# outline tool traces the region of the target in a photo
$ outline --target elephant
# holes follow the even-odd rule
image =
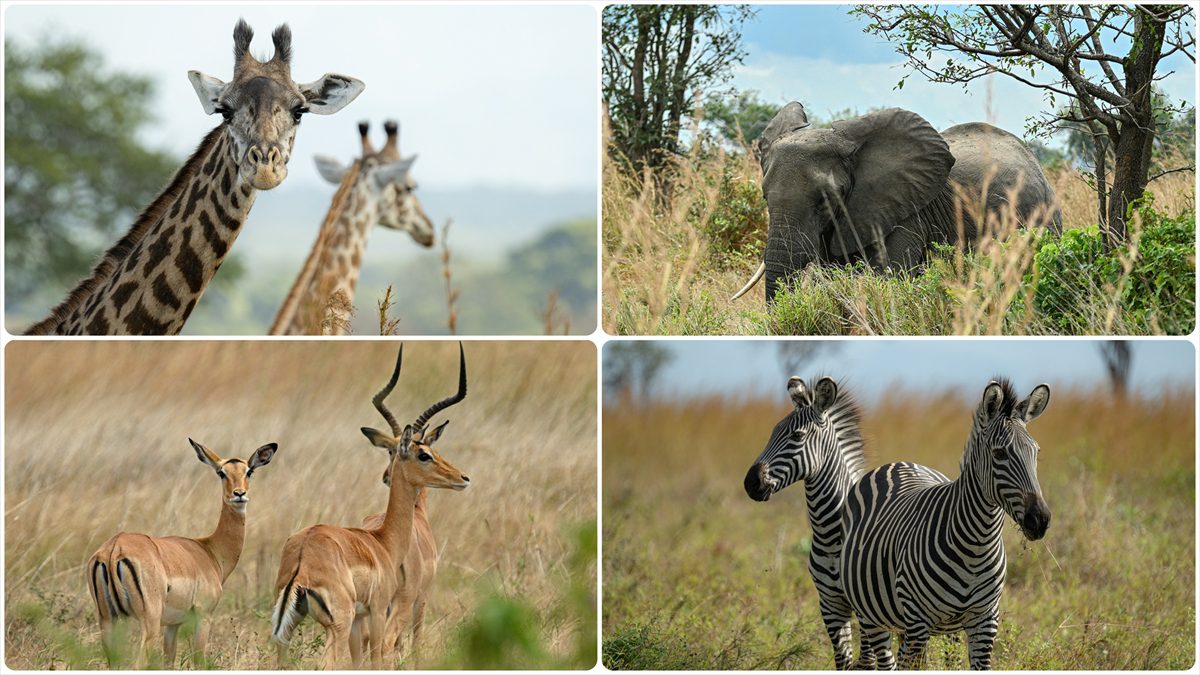
[[[768,238],[762,264],[733,300],[743,295],[765,276],[766,299],[769,305],[790,275],[813,263],[848,264],[862,259],[878,271],[910,272],[924,264],[926,253],[934,243],[970,246],[980,237],[981,215],[999,212],[1012,202],[1019,224],[1061,229],[1061,214],[1050,186],[1035,157],[1017,136],[986,123],[959,124],[940,133],[918,114],[895,107],[832,123],[829,128],[812,128],[802,105],[792,101],[777,113],[753,147],[763,171],[762,185],[769,212]]]

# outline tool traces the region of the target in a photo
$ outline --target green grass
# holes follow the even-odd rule
[[[801,485],[793,486],[762,504],[744,495],[740,478],[761,449],[758,444],[786,409],[784,401],[716,399],[605,410],[604,428],[604,517],[603,662],[611,669],[832,669],[833,659],[806,564],[810,537]],[[1056,391],[1054,404],[1031,428],[1043,449],[1038,473],[1054,519],[1045,540],[1026,543],[1014,526],[1005,529],[1008,570],[993,664],[998,669],[1082,670],[1187,669],[1195,663],[1195,497],[1193,397],[1167,393],[1161,401],[1106,402],[1100,395]],[[918,461],[955,477],[970,410],[949,396],[925,396],[906,390],[865,411],[869,467],[899,459]],[[966,645],[956,636],[942,636],[930,642],[929,668],[966,669]]]

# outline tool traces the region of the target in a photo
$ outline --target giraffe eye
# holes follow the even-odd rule
[[[309,109],[303,106],[298,106],[292,110],[292,115],[294,122],[298,124],[301,120],[301,116],[305,113],[309,112]]]

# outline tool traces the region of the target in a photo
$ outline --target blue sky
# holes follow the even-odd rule
[[[866,402],[874,401],[886,388],[898,386],[909,389],[949,390],[973,397],[996,375],[1008,376],[1020,392],[1026,393],[1039,383],[1050,383],[1051,389],[1107,386],[1104,368],[1097,347],[1097,340],[1061,339],[1047,340],[926,339],[922,340],[840,340],[835,349],[823,351],[797,374],[806,378],[823,373],[841,380]],[[787,376],[783,371],[775,340],[676,340],[662,342],[675,356],[660,376],[657,395],[682,398],[720,394],[753,397],[784,395]],[[1133,341],[1132,387],[1138,393],[1150,395],[1165,386],[1195,390],[1195,350],[1187,340],[1179,339]]]
[[[325,72],[339,72],[364,80],[367,89],[345,109],[330,117],[309,116],[298,134],[288,183],[331,191],[314,171],[313,154],[332,154],[347,163],[359,150],[355,123],[366,118],[374,123],[377,144],[385,117],[400,120],[402,153],[421,155],[414,169],[422,186],[453,189],[482,185],[545,190],[596,189],[599,105],[597,12],[590,6],[474,6],[240,4],[210,5],[9,5],[4,12],[5,37],[29,44],[49,36],[81,38],[101,52],[107,67],[151,76],[156,86],[156,124],[146,139],[185,158],[219,119],[204,114],[186,74],[194,68],[227,81],[232,75],[232,29],[241,16],[256,30],[251,52],[266,57],[272,53],[270,34],[274,26],[287,21],[293,32],[293,78],[301,82],[313,81]]]
[[[966,91],[955,85],[929,83],[920,75],[913,75],[899,92],[893,88],[908,70],[890,44],[861,30],[866,21],[846,14],[851,5],[775,6],[757,6],[758,16],[743,27],[743,44],[748,54],[743,65],[736,68],[733,83],[738,90],[757,90],[765,101],[781,103],[797,99],[818,116],[849,108],[864,112],[873,107],[901,107],[919,113],[939,130],[963,122],[988,121],[1023,136],[1026,117],[1045,106],[1041,92],[1000,75],[972,83]],[[1195,103],[1195,66],[1177,53],[1159,71],[1177,71],[1158,84],[1174,99]]]

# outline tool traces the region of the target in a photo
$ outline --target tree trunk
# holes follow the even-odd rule
[[[1114,139],[1114,169],[1113,186],[1109,196],[1106,245],[1111,248],[1124,244],[1127,234],[1126,222],[1129,205],[1142,197],[1148,183],[1151,153],[1155,132],[1151,95],[1155,70],[1161,54],[1166,28],[1154,15],[1166,13],[1166,8],[1154,6],[1139,7],[1134,16],[1134,39],[1129,54],[1124,58],[1125,89],[1130,102],[1124,113],[1133,120],[1122,120]]]
[[[1091,129],[1094,160],[1094,174],[1097,192],[1098,222],[1102,232],[1108,232],[1108,218],[1107,207],[1108,189],[1107,168],[1108,138],[1102,126],[1094,122],[1088,122]]]

